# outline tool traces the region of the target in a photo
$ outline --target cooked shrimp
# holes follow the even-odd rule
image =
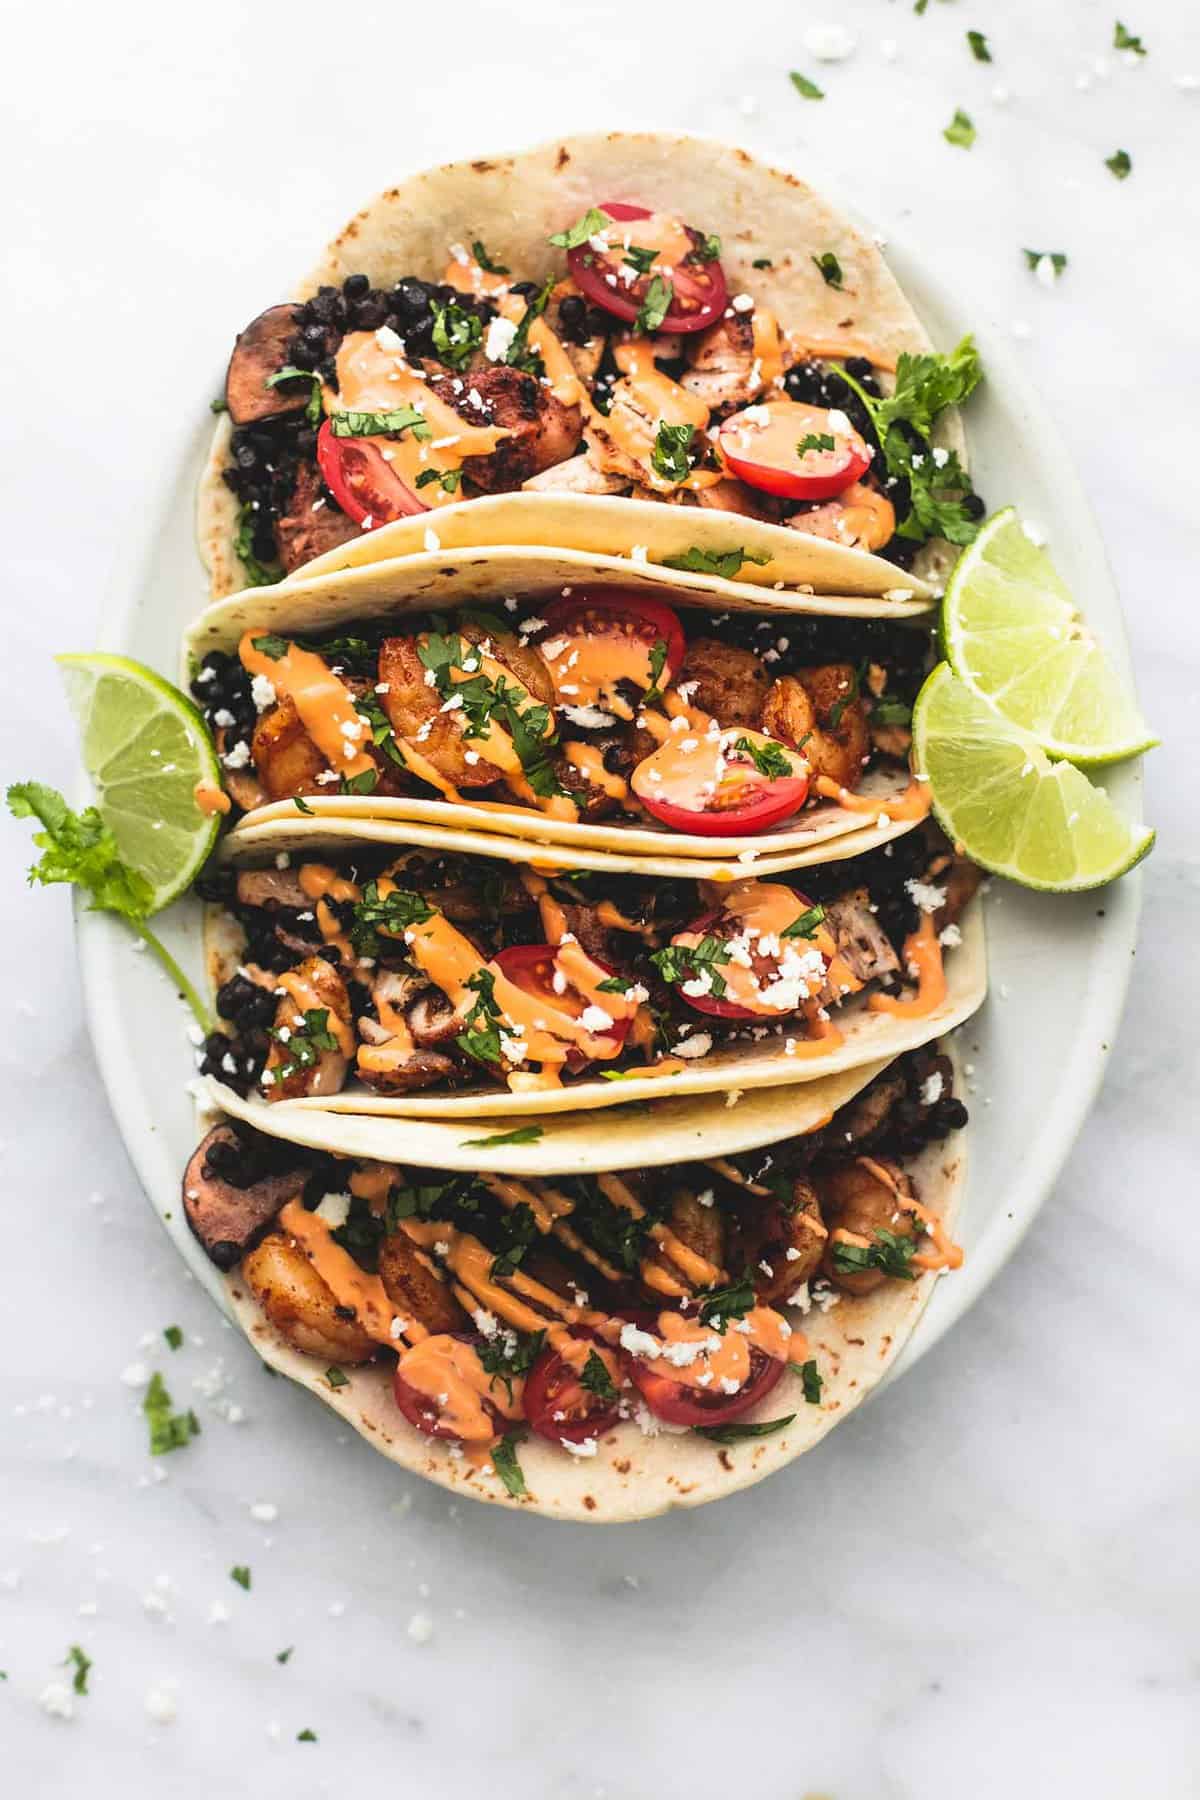
[[[835,1231],[842,1230],[874,1244],[880,1230],[911,1240],[916,1238],[914,1214],[900,1203],[894,1190],[859,1160],[836,1167],[821,1178],[820,1191],[823,1212],[831,1235],[823,1260],[824,1273],[844,1291],[855,1296],[870,1293],[889,1278],[885,1272],[874,1268],[852,1273],[839,1272],[834,1261],[837,1241]],[[900,1193],[912,1198],[912,1184],[901,1166],[881,1158],[874,1159],[895,1181]]]
[[[274,1079],[263,1087],[268,1100],[276,1100],[335,1093],[344,1085],[348,1060],[341,1048],[316,1048],[315,1059],[297,1067],[297,1039],[312,1045],[304,1013],[325,1010],[328,1035],[336,1040],[339,1021],[345,1032],[350,1029],[351,1007],[346,985],[336,968],[322,956],[309,956],[296,965],[286,978],[303,992],[303,1007],[288,990],[279,998],[266,1070]]]
[[[696,684],[689,694],[689,703],[715,717],[722,726],[742,725],[755,728],[761,715],[768,684],[768,675],[759,657],[749,650],[706,637],[697,637],[688,644],[678,685]]]
[[[342,1317],[334,1293],[293,1239],[275,1230],[242,1260],[242,1275],[272,1324],[295,1349],[338,1363],[362,1363],[370,1360],[376,1345],[354,1320]]]
[[[778,678],[767,694],[763,709],[762,729],[789,746],[800,749],[818,775],[825,775],[850,790],[859,785],[870,744],[865,708],[857,693],[854,668],[849,664],[832,664],[799,671],[798,675]]]
[[[427,670],[420,660],[417,637],[389,637],[381,643],[378,667],[379,683],[385,690],[381,695],[382,705],[397,736],[412,744],[414,750],[454,787],[468,789],[490,786],[500,779],[501,770],[485,760],[463,736],[455,714],[442,711],[443,702],[436,688],[426,683]],[[468,762],[468,751],[476,760]]]
[[[327,760],[308,733],[291,698],[287,696],[261,715],[253,733],[251,755],[262,787],[268,799],[274,800],[323,791],[321,778],[329,771]]]
[[[378,1273],[386,1293],[403,1320],[415,1320],[430,1333],[452,1333],[471,1329],[466,1314],[446,1285],[423,1260],[419,1251],[402,1230],[384,1237],[379,1250]]]

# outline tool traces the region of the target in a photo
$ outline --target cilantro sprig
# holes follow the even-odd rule
[[[642,298],[635,322],[635,331],[640,334],[655,332],[660,329],[674,301],[674,284],[657,273],[651,279]]]
[[[338,438],[384,435],[400,435],[409,430],[417,440],[431,439],[432,429],[425,421],[422,413],[413,406],[403,405],[397,408],[382,410],[357,410],[335,411],[329,416],[332,435]]]
[[[911,1263],[916,1247],[915,1239],[880,1228],[873,1233],[875,1241],[868,1245],[859,1245],[840,1240],[834,1244],[832,1260],[834,1270],[839,1273],[856,1274],[871,1270],[879,1270],[892,1278],[910,1281],[916,1279]]]
[[[201,1428],[194,1410],[174,1414],[172,1410],[172,1400],[161,1375],[156,1371],[152,1375],[142,1402],[142,1410],[147,1420],[149,1432],[149,1448],[152,1455],[166,1454],[183,1446],[200,1433]]]
[[[772,780],[793,776],[795,771],[787,755],[777,743],[769,739],[760,744],[743,735],[736,740],[734,748],[737,753],[752,762],[756,770],[765,777]]]
[[[431,307],[434,317],[432,341],[439,358],[444,364],[455,369],[462,369],[482,342],[483,326],[480,317],[472,311],[462,308],[452,300],[444,305],[431,299]]]
[[[707,973],[710,985],[707,991],[715,998],[721,998],[725,993],[727,984],[719,969],[730,962],[726,939],[713,935],[704,935],[698,944],[686,946],[670,944],[652,953],[649,959],[666,983],[677,986]]]
[[[744,1318],[757,1304],[751,1275],[748,1270],[737,1281],[707,1290],[698,1309],[701,1324],[710,1326],[719,1334],[723,1335],[730,1321]]]
[[[724,552],[717,552],[693,545],[680,554],[662,558],[663,567],[732,580],[737,576],[744,564],[764,565],[771,560],[768,555],[752,553],[739,546]]]
[[[658,426],[656,438],[651,454],[651,464],[654,471],[665,480],[677,483],[684,481],[690,472],[691,464],[688,453],[697,428],[692,424],[671,424],[662,420]]]
[[[121,857],[115,838],[94,806],[75,813],[58,791],[42,783],[29,781],[11,785],[6,792],[9,809],[15,818],[36,818],[43,828],[34,835],[34,844],[44,853],[28,872],[29,882],[43,885],[66,884],[77,886],[90,896],[88,911],[107,911],[123,918],[160,963],[207,1036],[214,1028],[212,1017],[190,980],[146,922],[153,906],[153,891],[145,878]]]

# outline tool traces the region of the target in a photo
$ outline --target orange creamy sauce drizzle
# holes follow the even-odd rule
[[[817,949],[823,960],[825,972],[814,983],[818,990],[823,984],[835,951],[834,939],[822,923],[817,926],[812,937],[783,940],[782,933],[808,910],[805,902],[787,885],[744,878],[726,886],[720,896],[721,909],[736,920],[741,931],[752,931],[760,938],[779,938],[781,954],[791,947],[800,954]],[[786,1014],[764,1002],[754,970],[731,961],[718,965],[726,986],[723,998],[763,1017],[779,1019]],[[704,932],[684,931],[672,937],[672,944],[694,949],[702,940]],[[755,953],[755,940],[751,940],[750,955]]]
[[[942,951],[932,913],[922,913],[918,928],[905,941],[903,961],[906,973],[916,969],[917,991],[915,995],[905,998],[882,994],[872,994],[867,1004],[872,1010],[902,1017],[923,1017],[936,1010],[946,998],[947,988]]]
[[[903,792],[889,798],[882,798],[855,794],[829,777],[818,774],[813,783],[816,792],[824,798],[835,800],[848,811],[870,813],[895,821],[919,820],[928,814],[931,804],[931,791],[928,785],[913,776]]]
[[[690,1362],[677,1363],[665,1356],[647,1358],[647,1366],[658,1374],[691,1388],[721,1392],[723,1383],[731,1382],[743,1387],[751,1372],[751,1349],[756,1349],[777,1360],[799,1365],[808,1359],[808,1347],[802,1333],[789,1329],[787,1321],[772,1308],[756,1306],[741,1319],[729,1321],[723,1333],[673,1310],[659,1313],[656,1332],[668,1349],[681,1345],[704,1345],[703,1352]]]
[[[777,399],[759,405],[769,416],[761,423],[761,410],[755,407],[756,419],[747,418],[745,413],[740,413],[734,429],[723,429],[718,444],[719,450],[727,449],[736,457],[786,469],[798,460],[805,474],[815,476],[834,471],[845,461],[844,451],[836,447],[833,451],[810,449],[799,455],[798,445],[812,430],[812,408],[790,400]],[[846,437],[843,433],[839,442],[845,445]]]
[[[276,1021],[277,1028],[283,1026],[295,1031],[303,1031],[305,1027],[304,1014],[315,1009],[327,1012],[325,1029],[336,1039],[341,1054],[346,1057],[353,1056],[354,1040],[349,1021],[333,1008],[315,985],[296,967],[273,978],[275,987],[283,989],[291,1002],[293,1011]],[[267,1065],[274,1068],[288,1061],[288,1045],[273,1041]],[[311,1092],[323,1092],[319,1064],[312,1071],[315,1079]]]
[[[650,664],[651,645],[632,626],[614,628],[606,618],[600,632],[558,630],[541,641],[537,648],[552,678],[558,703],[578,707],[596,706],[628,721],[635,713],[619,691],[622,681],[648,692],[654,682]],[[586,608],[582,608],[581,623],[586,618]]]
[[[202,780],[193,787],[193,798],[198,810],[209,816],[229,813],[231,806],[230,797],[221,787],[207,780]]]
[[[924,1206],[913,1196],[905,1193],[889,1170],[872,1158],[864,1156],[857,1158],[859,1165],[893,1193],[899,1207],[912,1213],[921,1223],[934,1242],[933,1252],[916,1252],[911,1259],[913,1265],[928,1271],[943,1268],[957,1269],[961,1267],[964,1259],[962,1248],[951,1239],[940,1217]]]
[[[614,405],[608,416],[599,415],[589,403],[587,416],[599,435],[592,444],[593,459],[601,468],[612,467],[619,473],[625,473],[624,458],[636,464],[638,481],[656,491],[669,493],[680,487],[695,489],[711,486],[722,477],[717,471],[694,469],[679,483],[662,475],[654,468],[652,458],[660,425],[692,425],[694,434],[704,432],[710,418],[708,406],[656,367],[654,340],[634,337],[614,346],[613,354],[623,378],[614,389],[614,400],[627,399],[629,406]],[[606,444],[611,444],[617,453],[606,452]]]
[[[367,724],[356,709],[351,691],[320,656],[291,643],[282,657],[272,658],[254,647],[255,633],[250,629],[240,639],[238,655],[248,673],[269,679],[278,697],[291,698],[305,730],[332,768],[345,778],[352,778],[374,768],[373,760],[361,747],[369,735]]]
[[[379,1277],[363,1270],[350,1254],[332,1239],[328,1224],[314,1212],[309,1212],[299,1200],[291,1200],[283,1207],[279,1215],[279,1224],[292,1238],[330,1289],[338,1305],[352,1308],[362,1329],[378,1342],[394,1347],[396,1342],[392,1334],[392,1323],[397,1315]],[[416,1324],[406,1322],[406,1329],[421,1330]]]
[[[754,356],[758,366],[758,375],[764,389],[772,387],[781,380],[784,372],[784,347],[776,314],[766,307],[756,306],[752,318]]]
[[[381,347],[374,332],[348,333],[337,353],[338,392],[324,391],[325,408],[332,415],[349,411],[384,412],[412,406],[421,412],[430,435],[418,438],[411,428],[396,436],[381,435],[360,440],[373,446],[415,494],[418,476],[431,469],[443,473],[459,469],[467,457],[491,454],[509,432],[499,427],[472,425],[409,363],[400,349]],[[424,506],[441,506],[462,497],[433,481],[418,490]],[[470,376],[463,374],[463,393],[470,389]]]

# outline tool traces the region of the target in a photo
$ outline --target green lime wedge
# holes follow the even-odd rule
[[[220,822],[219,815],[201,811],[194,794],[199,783],[221,786],[221,770],[200,713],[185,695],[138,662],[114,655],[78,653],[58,656],[68,700],[80,728],[82,759],[94,786],[99,811],[116,838],[122,857],[147,880],[154,892],[153,912],[166,906],[188,887],[211,850]]]
[[[1067,762],[1051,760],[1030,736],[956,678],[947,663],[940,663],[926,680],[913,711],[913,765],[932,788],[934,810],[948,836],[982,866],[1024,886],[1063,893],[1098,887],[1125,873],[1149,852],[1156,833],[1124,818],[1082,772]]]
[[[1157,743],[1131,695],[1089,633],[1069,593],[1045,551],[1029,540],[1012,507],[993,515],[958,559],[944,598],[941,620],[942,649],[957,676],[979,696],[993,702],[1006,718],[1027,730],[1050,756],[1087,764],[1104,764],[1139,754]]]

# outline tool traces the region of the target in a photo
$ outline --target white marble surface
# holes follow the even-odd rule
[[[605,1534],[457,1506],[345,1440],[307,1397],[270,1380],[187,1281],[136,1187],[109,1117],[81,1025],[65,898],[22,892],[23,831],[5,825],[2,1083],[7,1285],[0,1362],[0,1781],[9,1795],[334,1795],[356,1779],[398,1794],[640,1800],[696,1790],[852,1800],[1200,1794],[1196,1553],[1197,1429],[1195,1145],[1198,670],[1195,473],[1189,431],[1196,400],[1200,121],[1200,26],[1185,0],[1122,0],[1151,54],[1134,67],[1111,55],[1112,5],[1090,0],[935,0],[916,18],[909,0],[758,0],[754,7],[633,8],[600,0],[347,8],[212,1],[202,9],[47,0],[10,16],[3,134],[7,421],[2,450],[6,622],[0,769],[72,785],[73,753],[48,652],[85,645],[165,445],[236,325],[287,283],[332,226],[404,167],[578,126],[661,123],[726,135],[790,159],[924,251],[1018,336],[1097,504],[1124,593],[1143,695],[1166,741],[1149,765],[1148,810],[1162,836],[1147,870],[1144,937],[1128,1013],[1098,1106],[1053,1198],[1008,1270],[919,1370],[793,1470],[723,1507]],[[155,1470],[126,1369],[157,1365],[202,1414],[203,1437]],[[38,1704],[71,1642],[95,1659],[90,1691],[64,1723]],[[803,34],[838,19],[859,41],[848,61],[819,68]],[[1052,294],[1028,277],[1017,252],[1027,245],[1069,251],[1070,271]],[[957,105],[979,126],[969,154],[939,136]],[[803,103],[785,79],[792,66],[820,79],[827,101]],[[154,1724],[145,1702],[167,1684],[178,1716]],[[969,59],[966,28],[988,32],[995,65]],[[185,1329],[182,1351],[142,1347],[169,1322]],[[1123,145],[1134,175],[1118,185],[1101,160]],[[249,1594],[228,1579],[233,1563],[252,1566]]]

